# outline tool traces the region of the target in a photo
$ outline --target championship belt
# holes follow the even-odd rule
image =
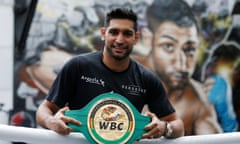
[[[74,132],[80,132],[84,134],[87,139],[90,143],[109,144],[132,143],[136,140],[140,139],[143,133],[145,133],[144,127],[151,121],[150,117],[144,116],[138,112],[138,110],[124,97],[116,93],[105,93],[100,95],[96,97],[92,100],[83,108],[79,110],[75,110],[65,111],[65,115],[73,118],[81,122],[81,126],[69,123],[68,125],[72,128]]]

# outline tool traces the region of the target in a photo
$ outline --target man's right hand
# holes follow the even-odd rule
[[[60,134],[66,135],[73,131],[70,127],[68,127],[67,123],[72,123],[77,125],[81,125],[82,124],[78,121],[72,118],[66,116],[65,117],[64,112],[70,109],[67,107],[65,107],[61,109],[53,116],[49,116],[47,119],[46,124],[47,128],[48,128],[55,131],[56,132]]]

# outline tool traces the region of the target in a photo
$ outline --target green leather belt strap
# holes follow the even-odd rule
[[[74,118],[82,123],[81,127],[70,123],[68,124],[75,132],[79,132],[83,133],[90,143],[118,144],[123,143],[132,143],[136,140],[140,139],[142,134],[146,132],[143,128],[151,121],[150,117],[144,116],[138,112],[138,110],[124,97],[116,93],[109,92],[111,93],[105,93],[100,95],[95,98],[83,108],[79,110],[74,110],[66,111],[64,115]]]

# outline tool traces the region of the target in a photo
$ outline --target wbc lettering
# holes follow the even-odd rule
[[[115,122],[111,122],[107,121],[109,122],[104,121],[100,121],[99,123],[99,127],[102,131],[103,129],[106,130],[119,130],[119,131],[123,130],[123,124],[125,124],[121,122],[119,123]]]

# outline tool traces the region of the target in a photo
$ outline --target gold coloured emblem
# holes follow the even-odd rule
[[[111,98],[113,99],[105,99],[96,103],[94,107],[90,110],[88,118],[89,122],[88,121],[88,126],[90,134],[94,139],[96,141],[100,143],[108,141],[120,141],[123,139],[122,143],[126,142],[131,136],[135,125],[134,121],[134,116],[127,104],[126,106],[121,100],[115,99]],[[99,139],[101,139],[104,141],[99,141]]]

